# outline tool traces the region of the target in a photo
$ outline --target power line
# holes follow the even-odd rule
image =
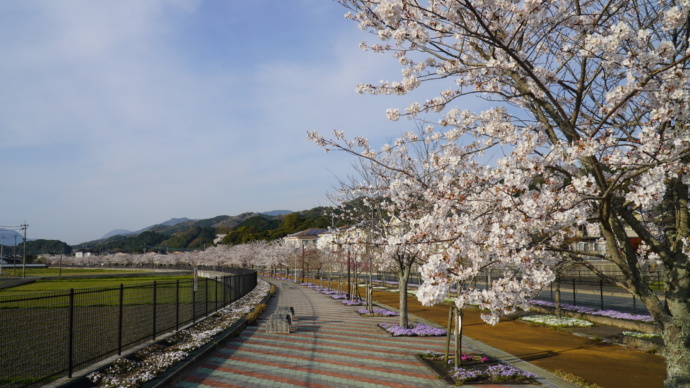
[[[25,276],[26,264],[26,246],[27,240],[26,235],[28,226],[25,220],[24,224],[21,225],[21,229],[22,229],[24,233],[23,244],[23,265],[22,278],[26,277]]]
[[[0,228],[3,228],[13,230],[20,230],[22,229],[24,225],[16,226],[6,226],[0,225]]]

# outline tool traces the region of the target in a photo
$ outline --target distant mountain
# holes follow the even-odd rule
[[[288,210],[272,210],[274,211],[262,212],[260,213],[266,215],[271,216],[277,216],[289,214],[294,212]]]
[[[119,235],[121,236],[125,236],[134,234],[134,232],[128,230],[122,229],[116,229],[106,233],[103,237],[102,235],[101,239],[106,239],[110,237]]]
[[[158,225],[172,226],[176,225],[182,222],[189,221],[190,219],[189,219],[185,217],[181,218],[172,218],[169,220],[161,223]]]
[[[261,213],[251,212],[244,213],[233,216],[222,215],[211,218],[197,220],[185,218],[176,218],[133,232],[121,229],[115,230],[107,234],[105,238],[73,245],[73,249],[88,248],[98,252],[144,252],[161,251],[168,252],[178,250],[198,249],[213,245],[219,234],[225,235],[223,244],[239,244],[257,240],[273,240],[298,231],[309,228],[325,228],[332,222],[326,215],[328,208],[318,207],[309,210],[294,212],[287,210],[275,210]]]
[[[147,231],[150,231],[170,235],[183,231],[183,230],[196,227],[201,228],[216,228],[223,227],[232,228],[238,225],[243,221],[253,216],[259,215],[259,213],[248,212],[233,216],[222,215],[207,219],[197,220],[188,220],[172,225],[168,226],[161,224],[152,227]]]
[[[116,252],[120,251],[129,252],[144,248],[153,249],[163,248],[178,249],[194,249],[204,246],[212,245],[217,233],[225,233],[249,218],[256,216],[270,217],[257,213],[244,213],[234,216],[224,215],[202,220],[194,220],[186,218],[174,218],[165,222],[147,227],[135,232],[130,232],[122,229],[111,232],[109,237],[77,244],[71,247],[75,249],[87,248],[102,252]]]
[[[146,227],[137,231],[131,231],[123,229],[116,229],[104,235],[101,240],[107,239],[114,236],[126,236],[137,235],[144,232],[152,229],[159,226],[167,227],[174,226],[181,223],[188,221],[194,221],[187,218],[172,218],[164,222]]]
[[[7,246],[15,246],[15,240],[18,245],[23,241],[23,235],[15,230],[11,230],[0,228],[0,244]],[[16,236],[16,241],[15,239]]]

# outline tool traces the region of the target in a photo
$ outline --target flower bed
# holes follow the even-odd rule
[[[651,340],[652,339],[661,337],[659,336],[661,335],[654,333],[643,333],[639,332],[623,331],[623,335],[639,339]]]
[[[475,369],[455,368],[449,371],[450,377],[457,383],[463,384],[467,382],[479,382],[486,379],[490,382],[515,383],[529,383],[534,381],[538,377],[535,374],[521,371],[511,366],[500,364],[495,364],[482,369]]]
[[[421,355],[422,360],[429,365],[443,378],[457,385],[462,385],[466,383],[475,384],[492,384],[496,383],[519,384],[535,383],[535,380],[538,376],[532,373],[522,371],[510,366],[503,364],[496,360],[483,355],[469,354],[461,354],[461,367],[455,368],[450,366],[455,363],[451,359],[448,364],[444,364],[443,360],[444,356],[443,353],[428,350]]]
[[[360,309],[357,311],[361,316],[372,317],[380,317],[399,316],[399,313],[385,309],[378,308],[374,308],[372,313],[367,309]]]
[[[360,300],[345,300],[341,301],[342,304],[350,306],[358,306],[363,304],[364,303]]]
[[[567,304],[561,304],[561,309],[589,315],[601,316],[618,319],[637,321],[650,323],[655,321],[650,315],[633,314],[625,313],[613,310],[599,310],[599,309]],[[530,303],[536,306],[541,306],[551,308],[555,308],[555,303],[546,301],[536,300],[531,300]]]
[[[563,317],[559,317],[552,315],[534,315],[530,316],[523,316],[521,320],[541,325],[555,327],[590,327],[594,325],[593,323],[582,319]]]
[[[394,336],[445,336],[447,332],[443,329],[435,328],[422,324],[414,324],[409,328],[405,328],[395,324],[384,323],[380,323],[377,325]]]
[[[347,299],[347,295],[343,294],[338,294],[340,295],[332,295],[331,298],[333,299],[340,300]]]

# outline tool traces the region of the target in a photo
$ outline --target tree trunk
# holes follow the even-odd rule
[[[675,270],[667,270],[665,275],[666,279],[665,291],[666,299],[666,311],[669,317],[661,322],[662,336],[664,343],[664,356],[666,360],[666,374],[665,387],[690,387],[690,276],[688,268],[690,260],[686,259],[686,265],[677,265]]]
[[[667,364],[666,373],[665,387],[671,388],[684,387],[690,387],[690,314],[683,317],[674,317],[672,324],[667,326],[662,332],[662,337],[664,340],[664,356]]]
[[[407,267],[398,271],[399,285],[399,301],[400,307],[399,326],[406,328],[408,328],[409,324],[408,319],[408,312],[407,295],[408,285],[407,283],[409,279],[411,271],[409,266],[405,266]]]
[[[451,336],[450,334],[452,330],[453,317],[453,313],[455,306],[451,305],[449,308],[448,317],[447,329],[446,344],[445,349],[444,364],[448,365],[450,346],[450,340]]]
[[[559,318],[562,316],[561,305],[561,292],[560,281],[560,277],[561,276],[557,275],[556,280],[556,285],[555,306],[555,310],[556,314]]]
[[[456,308],[456,313],[455,336],[455,367],[457,368],[461,365],[462,349],[462,325],[463,313],[462,309]],[[447,335],[451,335],[448,332]]]

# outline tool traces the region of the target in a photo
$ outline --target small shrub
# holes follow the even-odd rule
[[[559,369],[550,371],[557,376],[568,382],[575,384],[583,388],[603,388],[596,384],[590,382],[580,377],[574,375],[568,372]]]
[[[253,324],[264,311],[266,308],[266,304],[261,303],[263,304],[258,304],[245,318],[248,324]]]
[[[570,327],[574,326],[579,327],[586,327],[593,326],[593,323],[582,319],[562,317],[559,317],[551,315],[533,315],[529,316],[524,316],[520,319],[534,324],[545,326],[554,327]]]
[[[651,333],[633,332],[629,331],[625,331],[621,334],[627,336],[640,339],[650,340],[656,338],[661,336],[659,334]]]

